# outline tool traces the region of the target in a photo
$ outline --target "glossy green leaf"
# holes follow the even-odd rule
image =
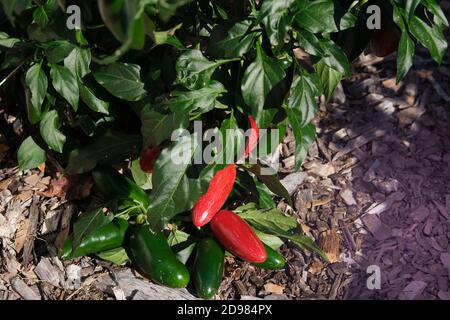
[[[60,153],[62,153],[64,145],[66,141],[66,137],[60,130],[60,122],[58,112],[55,110],[51,110],[44,114],[40,123],[40,133],[42,137],[49,147],[51,149]]]
[[[105,214],[102,207],[94,210],[85,212],[79,216],[73,226],[73,241],[72,245],[74,250],[78,247],[83,239],[90,234],[95,231],[111,222],[114,216],[111,214]]]
[[[99,84],[100,84],[113,95],[121,99],[129,101],[137,101],[145,97],[147,93],[144,88],[144,84],[141,80],[140,75],[140,66],[134,64],[122,63],[116,62],[100,68],[94,72],[94,77]]]
[[[44,163],[46,160],[46,153],[44,149],[43,149],[37,144],[32,136],[30,136],[24,140],[19,148],[17,155],[19,166],[21,170],[33,169]]]
[[[52,64],[50,71],[50,75],[52,79],[52,84],[55,89],[72,107],[75,111],[78,109],[79,95],[79,91],[78,82],[74,74],[71,70],[63,66]]]
[[[135,159],[137,160],[132,161],[131,168],[131,172],[134,180],[136,184],[144,190],[150,190],[152,187],[152,183],[151,178],[152,180],[152,176],[151,172],[150,174],[145,172],[141,170],[139,159]]]
[[[15,44],[19,43],[22,41],[19,39],[11,37],[7,34],[5,32],[1,32],[0,30],[0,47],[13,48]]]
[[[38,6],[33,12],[33,18],[36,23],[42,28],[45,28],[49,22],[50,18],[45,6]]]
[[[225,63],[229,62],[229,60],[225,60],[211,61],[204,57],[201,51],[192,49],[186,51],[181,54],[176,63],[177,79],[177,83],[182,85],[190,90],[195,90],[200,89],[206,86],[210,83],[212,75],[217,67]]]
[[[79,83],[80,98],[90,109],[96,112],[104,114],[109,114],[109,103],[100,99],[96,97],[94,93],[90,88],[85,85],[81,83]]]
[[[319,62],[314,65],[315,70],[321,81],[323,89],[323,92],[327,100],[328,101],[332,96],[336,88],[339,84],[343,75],[338,71],[329,67],[322,58]]]
[[[125,265],[126,263],[130,261],[125,248],[121,247],[116,248],[112,249],[106,251],[100,252],[96,254],[99,258],[113,263],[114,264],[121,266]]]
[[[411,32],[418,41],[425,47],[429,50],[432,57],[438,64],[442,63],[443,58],[447,50],[448,46],[444,35],[441,29],[437,26],[431,27],[421,19],[416,16],[412,16],[409,25]]]
[[[63,40],[55,40],[46,44],[47,49],[46,50],[46,57],[48,61],[52,64],[56,64],[62,62],[72,51],[75,47],[75,45],[67,41]]]
[[[201,113],[205,113],[211,111],[216,105],[216,100],[220,95],[226,91],[222,84],[216,81],[211,81],[209,85],[197,90],[193,91],[176,91],[172,92],[172,98],[167,102],[167,106],[169,107],[172,112],[178,113],[182,113],[187,114],[194,111]]]
[[[200,172],[195,172],[189,171],[193,162],[196,153],[201,148],[196,142],[196,136],[182,136],[170,146],[163,150],[155,163],[152,178],[153,189],[150,195],[149,220],[155,227],[161,227],[177,214],[190,210],[193,206],[195,202],[207,189],[212,174],[200,176]]]
[[[413,41],[408,34],[407,31],[403,31],[401,36],[397,53],[397,83],[399,83],[406,75],[413,64],[414,55],[415,51],[415,45]]]
[[[268,172],[263,172],[260,164],[259,164],[248,167],[245,167],[246,170],[254,174],[267,186],[270,191],[279,196],[287,200],[292,207],[292,200],[287,190],[281,183],[276,174],[268,174]]]
[[[251,203],[239,208],[235,209],[235,211],[238,215],[249,223],[255,228],[263,232],[275,235],[283,235],[298,227],[298,224],[295,218],[286,215],[277,208],[269,209],[257,209],[255,204]]]
[[[332,0],[317,0],[313,1],[307,1],[306,5],[302,6],[298,13],[296,14],[295,19],[296,23],[301,27],[313,33],[329,33],[338,31],[337,27],[334,20],[334,4]],[[299,1],[300,3],[306,1]]]
[[[240,57],[250,51],[256,38],[260,33],[256,31],[253,31],[253,23],[249,20],[245,20],[234,23],[230,26],[229,24],[219,24],[212,30],[209,44],[208,51],[212,56],[217,57],[230,59]]]
[[[82,78],[90,72],[89,66],[91,62],[91,53],[89,49],[84,49],[77,47],[75,47],[68,56],[64,59],[64,63],[65,67],[73,71],[77,77]]]
[[[317,102],[316,97],[320,94],[321,90],[320,82],[315,75],[308,74],[306,71],[302,71],[298,77],[293,81],[291,88],[291,94],[288,101],[288,108],[296,110],[297,121],[300,127],[304,127],[313,120],[316,110]]]
[[[42,69],[42,62],[39,62],[32,65],[28,70],[25,77],[25,82],[30,91],[31,97],[30,101],[31,103],[31,107],[28,111],[28,117],[31,123],[34,124],[40,121],[42,112],[41,107],[46,95],[48,87],[48,81],[47,77],[45,73]]]
[[[164,114],[156,111],[151,108],[150,105],[146,105],[141,112],[141,124],[142,122],[141,132],[143,139],[143,145],[147,147],[157,147],[164,141],[170,138],[174,130],[181,128],[187,128],[189,120],[185,112],[175,112]]]
[[[309,148],[314,141],[316,136],[315,125],[311,123],[305,126],[301,126],[300,122],[298,121],[299,117],[297,109],[286,109],[288,116],[289,121],[291,125],[295,138],[295,167],[298,171],[307,155]]]
[[[267,56],[263,53],[261,48],[258,46],[258,52],[256,60],[246,68],[242,79],[241,88],[242,95],[246,104],[251,107],[253,117],[257,123],[261,122],[265,100],[270,91],[285,77],[285,71],[277,60]]]
[[[260,12],[258,18],[263,24],[268,35],[270,41],[272,45],[276,46],[282,43],[284,35],[285,35],[289,28],[292,17],[288,16],[289,10],[295,0],[266,0],[262,2]]]
[[[141,137],[138,135],[130,135],[109,130],[103,135],[97,138],[92,144],[80,149],[76,149],[71,152],[69,156],[68,164],[66,171],[71,174],[79,174],[87,172],[93,169],[98,164],[116,164],[130,157],[137,157],[141,148]]]

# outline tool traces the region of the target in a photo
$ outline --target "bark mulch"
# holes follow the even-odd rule
[[[301,171],[296,173],[293,168],[294,143],[292,134],[288,133],[281,148],[282,166],[280,172],[283,183],[293,196],[294,208],[280,200],[277,207],[299,220],[305,233],[315,239],[327,254],[331,263],[325,264],[315,255],[287,243],[280,250],[287,259],[285,270],[266,271],[227,257],[226,274],[216,299],[450,299],[450,125],[450,60],[448,56],[439,68],[419,49],[414,68],[402,84],[395,84],[395,57],[380,59],[366,55],[353,64],[355,75],[342,83],[329,103],[321,103],[316,121],[318,137],[310,149]],[[195,299],[188,290],[172,290],[152,284],[127,267],[118,267],[95,258],[85,257],[62,263],[56,253],[70,230],[70,221],[88,201],[92,184],[88,177],[80,177],[75,181],[44,174],[58,171],[56,162],[51,162],[52,170],[20,172],[14,164],[14,142],[21,133],[21,118],[2,109],[0,138],[0,299]],[[380,271],[379,287],[367,271],[369,266]],[[368,282],[376,287],[369,290]]]

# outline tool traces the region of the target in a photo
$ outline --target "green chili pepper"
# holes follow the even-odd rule
[[[217,291],[221,283],[223,274],[225,253],[223,248],[212,238],[204,238],[198,244],[194,264],[193,277],[194,283],[197,293],[201,298],[208,299],[212,298]]]
[[[77,257],[96,253],[120,247],[124,242],[125,236],[129,226],[128,222],[123,219],[114,219],[112,222],[91,233],[82,239],[78,247],[73,250],[73,234],[68,237],[61,249],[60,255],[63,260],[71,259]]]
[[[154,281],[167,286],[177,288],[185,287],[189,283],[190,277],[187,269],[177,258],[168,244],[165,236],[161,231],[155,232],[150,229],[148,225],[143,225],[136,228],[130,238],[130,248],[133,262],[138,268],[142,274]]]
[[[267,254],[267,258],[264,262],[253,264],[258,267],[262,268],[275,270],[284,268],[285,262],[285,260],[282,255],[272,248],[265,244],[263,244],[266,252]]]

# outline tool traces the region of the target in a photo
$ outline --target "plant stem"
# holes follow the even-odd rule
[[[10,79],[8,78],[11,78],[22,66],[25,62],[24,60],[21,64],[20,64],[9,74],[0,82],[0,87]]]

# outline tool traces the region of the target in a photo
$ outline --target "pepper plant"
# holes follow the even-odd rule
[[[257,163],[234,164],[238,156],[238,146],[227,146],[226,129],[278,129],[280,140],[289,126],[295,137],[295,166],[298,171],[315,136],[314,118],[319,97],[330,98],[341,79],[351,74],[350,63],[364,51],[384,56],[397,50],[397,81],[401,81],[412,66],[416,45],[424,46],[437,63],[441,63],[448,47],[443,33],[449,23],[436,0],[223,0],[129,0],[67,1],[45,0],[0,0],[0,85],[2,104],[17,106],[28,119],[27,134],[17,152],[18,163],[23,170],[39,167],[49,159],[62,163],[66,176],[92,172],[97,188],[105,198],[104,207],[83,213],[73,225],[73,232],[62,249],[62,258],[71,258],[91,253],[120,264],[131,259],[143,273],[158,282],[171,286],[186,286],[190,277],[184,265],[194,264],[194,281],[200,296],[209,298],[216,292],[222,276],[224,250],[244,259],[254,253],[254,265],[283,268],[282,258],[275,250],[285,241],[313,251],[325,260],[326,256],[309,237],[303,234],[297,220],[278,211],[272,198],[278,196],[291,203],[290,196],[274,174],[262,175],[264,149]],[[201,121],[202,130],[215,129],[224,139],[223,148],[234,159],[229,163],[199,163],[193,160],[203,149],[203,139],[195,133],[195,121]],[[254,240],[244,242],[255,250],[247,254],[229,232],[234,227]],[[201,278],[208,252],[213,256],[215,273],[203,282]],[[247,150],[257,145],[254,134],[246,143]],[[173,133],[184,128],[188,133],[173,139]],[[173,162],[173,154],[183,154],[183,162]],[[167,279],[168,268],[179,277]],[[222,184],[230,188],[215,195]],[[128,228],[133,229],[131,239],[127,238]],[[127,169],[121,175],[116,171],[119,167]],[[195,207],[193,225],[190,211]],[[200,241],[196,256],[191,255]],[[215,234],[221,245],[212,239]]]

